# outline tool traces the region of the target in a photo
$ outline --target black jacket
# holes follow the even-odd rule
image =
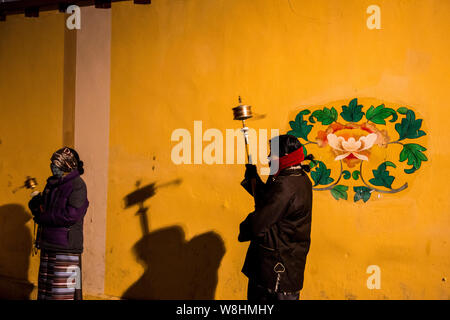
[[[248,278],[269,289],[275,290],[277,279],[277,273],[273,270],[279,261],[284,265],[285,271],[281,273],[277,292],[296,292],[302,289],[306,259],[310,244],[312,197],[312,184],[309,178],[303,170],[287,168],[276,177],[270,176],[265,184],[257,177],[255,201],[255,211],[249,214],[240,226],[239,242],[250,241],[250,243],[242,271]],[[251,194],[251,188],[250,181],[244,179],[241,184]]]

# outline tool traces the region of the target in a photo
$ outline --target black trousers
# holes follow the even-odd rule
[[[249,280],[248,286],[247,299],[250,301],[268,301],[291,300],[299,300],[300,293],[290,293],[274,292],[257,284],[253,280]]]

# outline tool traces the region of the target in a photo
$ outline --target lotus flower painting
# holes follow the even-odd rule
[[[347,104],[342,105],[340,114],[335,106],[325,107],[312,111],[306,108],[298,112],[294,120],[289,122],[291,129],[288,133],[297,137],[305,148],[314,148],[309,152],[316,156],[316,161],[312,165],[311,177],[314,183],[314,191],[329,191],[336,200],[343,199],[347,200],[349,187],[353,186],[354,196],[354,202],[361,200],[366,203],[370,198],[373,192],[384,193],[397,193],[409,187],[407,182],[396,188],[392,187],[396,176],[391,175],[394,170],[399,171],[399,167],[395,162],[399,162],[403,167],[402,174],[410,175],[420,169],[423,162],[428,160],[423,144],[426,134],[422,129],[424,119],[416,119],[416,115],[412,108],[401,106],[394,108],[384,103],[371,104],[365,111],[363,105],[358,103],[358,99],[354,98]],[[332,163],[326,163],[320,158],[326,158],[326,154],[332,155],[333,162],[340,162],[340,173],[333,179],[331,172]],[[392,159],[386,159],[387,149],[395,145],[401,151]],[[364,177],[369,171],[362,173],[365,166],[372,167],[372,177],[368,179]],[[380,161],[379,157],[373,157],[374,152],[380,153],[381,149],[385,157]],[[344,184],[342,180],[349,182]]]

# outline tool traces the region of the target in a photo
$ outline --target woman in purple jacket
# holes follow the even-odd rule
[[[81,254],[83,250],[83,220],[89,205],[86,186],[80,175],[84,173],[83,164],[76,150],[65,147],[52,154],[50,167],[53,175],[47,179],[46,187],[42,193],[32,198],[29,205],[35,220],[40,228],[40,234],[37,240],[37,246],[41,249],[38,288],[38,299],[67,300],[82,300],[81,281]]]

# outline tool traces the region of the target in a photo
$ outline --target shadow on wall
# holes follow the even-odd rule
[[[222,239],[216,232],[208,232],[195,237],[186,242],[184,230],[179,226],[173,226],[149,232],[147,212],[149,208],[144,206],[144,201],[154,196],[158,188],[168,186],[180,184],[182,180],[179,179],[157,186],[155,182],[141,188],[139,182],[135,185],[139,188],[124,198],[126,209],[137,204],[138,210],[136,215],[140,216],[140,220],[143,236],[132,248],[138,262],[143,266],[145,270],[142,276],[124,292],[122,299],[162,299],[166,300],[179,299],[195,299],[210,300],[214,299],[218,280],[218,269],[225,252],[225,247]]]
[[[27,212],[23,206],[18,204],[7,204],[0,207],[0,299],[29,299],[34,285],[28,281],[28,272],[32,247],[32,236],[30,231],[25,225],[31,218],[31,214]]]
[[[122,299],[162,299],[166,300],[177,299],[193,299],[210,300],[214,299],[218,278],[218,269],[225,252],[224,242],[216,232],[209,232],[196,236],[187,243],[183,229],[179,226],[172,226],[151,232],[135,244],[133,250],[138,260],[145,268],[144,274],[131,286],[123,294]]]

